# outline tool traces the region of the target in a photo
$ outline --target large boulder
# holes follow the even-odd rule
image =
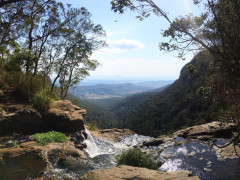
[[[53,130],[65,132],[73,132],[86,129],[84,127],[84,118],[86,114],[86,110],[82,109],[81,108],[77,106],[72,104],[70,101],[66,100],[59,100],[54,102],[54,106],[44,113],[44,119],[46,127],[49,130]]]
[[[105,180],[107,179],[112,180],[110,179],[119,180],[133,179],[136,180],[158,180],[163,179],[168,180],[172,179],[181,180],[198,180],[199,178],[195,176],[191,176],[193,175],[188,171],[178,171],[169,173],[146,169],[146,168],[133,167],[124,165],[122,165],[115,168],[110,169],[94,170],[89,172],[81,177],[80,176],[80,180]]]
[[[16,133],[32,133],[43,130],[44,128],[44,123],[41,115],[37,110],[30,106],[22,104],[5,105],[1,104],[0,105],[0,135],[4,135],[15,132]]]
[[[0,156],[0,179],[9,180],[16,180],[40,178],[42,176],[41,173],[47,168],[47,164],[42,157],[35,152],[31,152],[25,153],[26,152],[19,153],[23,150],[9,149],[9,155],[11,156]]]

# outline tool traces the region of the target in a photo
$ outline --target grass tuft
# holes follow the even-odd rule
[[[116,158],[118,165],[128,165],[138,167],[144,167],[150,169],[154,169],[154,170],[158,169],[161,165],[161,162],[159,162],[155,161],[152,155],[143,153],[138,149],[132,149],[124,153],[120,156],[116,156]]]
[[[43,145],[43,146],[48,144],[52,142],[56,142],[60,143],[64,142],[68,140],[67,136],[62,133],[53,131],[49,131],[51,132],[43,133],[38,133],[33,135],[32,138],[33,140],[37,142],[37,144],[42,145]]]

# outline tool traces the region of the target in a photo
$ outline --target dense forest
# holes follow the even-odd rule
[[[206,123],[218,119],[217,108],[213,104],[211,99],[206,99],[203,95],[197,94],[200,85],[208,78],[207,71],[211,61],[211,57],[206,52],[202,52],[195,56],[193,60],[182,69],[179,79],[162,91],[160,92],[145,93],[129,97],[121,101],[113,106],[110,111],[118,117],[118,120],[122,127],[126,127],[131,129],[140,134],[156,136],[163,134],[168,134],[182,128],[198,124]],[[192,66],[198,67],[198,70],[203,69],[194,74],[190,73],[188,68]]]

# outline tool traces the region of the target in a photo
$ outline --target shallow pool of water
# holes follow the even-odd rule
[[[170,147],[164,150],[162,154],[161,153],[161,158],[170,157],[161,167],[160,169],[169,172],[173,171],[182,170],[182,169],[191,171],[195,175],[197,175],[201,179],[208,180],[226,179],[239,180],[240,176],[239,159],[229,159],[222,161],[218,161],[217,157],[213,148],[203,144],[195,142],[191,142],[180,146]]]

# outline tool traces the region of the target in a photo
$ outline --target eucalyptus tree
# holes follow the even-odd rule
[[[91,57],[93,51],[103,46],[105,42],[100,39],[106,35],[101,25],[94,25],[90,19],[91,15],[85,8],[78,9],[74,8],[70,8],[66,11],[63,11],[63,17],[68,17],[72,15],[74,17],[63,27],[62,32],[64,35],[58,38],[58,44],[53,51],[56,60],[55,63],[55,76],[52,85],[52,91],[56,83],[59,79],[59,83],[61,91],[61,98],[64,98],[69,88],[76,84],[85,77],[89,75],[89,70],[95,70],[99,64],[96,60],[92,60]]]
[[[2,31],[0,34],[0,40],[6,44],[4,47],[1,43],[1,48],[5,47],[14,58],[14,62],[20,66],[28,79],[30,80],[36,76],[41,76],[44,83],[50,76],[52,79],[51,91],[54,91],[56,85],[59,85],[61,90],[61,98],[65,97],[69,88],[79,82],[80,80],[89,75],[89,71],[95,70],[99,63],[91,58],[93,51],[104,45],[104,41],[101,39],[106,35],[101,25],[94,25],[90,18],[91,18],[91,14],[84,8],[72,8],[70,4],[65,5],[54,0],[26,0],[2,6],[4,7],[0,9],[1,16],[0,21],[0,27]]]

